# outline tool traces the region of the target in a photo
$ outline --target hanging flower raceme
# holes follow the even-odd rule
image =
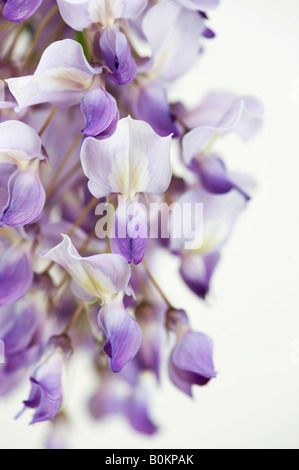
[[[124,366],[129,361],[136,355],[141,343],[141,331],[139,326],[123,306],[122,299],[118,294],[130,293],[128,286],[131,274],[131,270],[125,259],[117,254],[102,254],[85,258],[81,258],[68,236],[63,236],[63,242],[42,256],[61,265],[71,275],[73,282],[73,291],[78,298],[88,301],[98,299],[103,303],[99,313],[99,324],[103,330],[107,339],[104,350],[108,357],[111,370],[118,373]]]
[[[163,194],[167,189],[170,183],[171,177],[170,152],[171,136],[163,138],[157,135],[147,123],[134,120],[129,117],[121,120],[114,135],[107,139],[101,141],[91,138],[86,139],[82,145],[81,156],[82,167],[89,180],[88,187],[93,196],[100,199],[111,194],[121,194],[124,199],[115,213],[113,233],[111,237],[111,247],[115,253],[123,255],[129,262],[133,261],[137,264],[142,261],[146,249],[148,236],[147,221],[147,215],[145,209],[135,200],[140,193],[151,194]]]
[[[8,121],[0,124],[0,171],[3,167],[3,171],[0,181],[0,203],[4,203],[0,209],[0,227],[8,226],[15,227],[20,227],[35,222],[40,218],[45,202],[45,192],[39,177],[39,171],[40,163],[46,158],[42,153],[41,141],[37,133],[31,128],[22,122],[16,121]]]

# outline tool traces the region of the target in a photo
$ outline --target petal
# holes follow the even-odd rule
[[[37,166],[34,161],[34,164],[29,166],[25,171],[17,170],[11,177],[8,184],[9,194],[8,200],[6,206],[4,207],[0,216],[0,226],[4,227],[6,225],[13,227],[19,227],[36,222],[40,217],[44,207],[46,197],[45,195],[45,191],[40,181]]]
[[[148,226],[146,208],[142,205],[135,202],[124,203],[119,206],[114,216],[114,225],[113,232],[110,237],[111,252],[122,255],[126,259],[128,263],[134,262],[135,265],[141,263],[145,254],[148,242]]]
[[[41,141],[36,131],[29,126],[19,121],[7,121],[0,124],[0,163],[9,163],[17,165],[21,168],[25,168],[29,164],[30,160],[37,158],[44,159],[43,155],[41,153]]]
[[[175,123],[175,119],[172,114],[169,106],[166,91],[159,83],[154,83],[144,88],[141,88],[134,106],[134,113],[137,118],[145,121],[150,124],[155,131],[161,136],[167,136],[173,133],[173,137],[178,137],[178,129]]]
[[[100,46],[104,65],[108,68],[110,72],[107,77],[109,81],[116,85],[124,85],[134,81],[137,73],[137,67],[131,51],[130,46],[125,35],[117,29],[110,28],[105,30],[100,40]]]
[[[168,370],[170,379],[174,385],[185,393],[192,398],[193,394],[192,393],[192,386],[194,385],[205,386],[210,380],[196,373],[184,370],[176,366],[173,359],[173,355],[172,353],[168,366]]]
[[[220,254],[216,252],[205,256],[197,255],[187,255],[183,257],[182,264],[180,269],[180,273],[185,282],[192,291],[198,296],[203,299],[205,299],[210,290],[210,284],[212,276],[217,266],[220,259]]]
[[[39,321],[38,317],[37,312],[33,304],[27,306],[20,311],[16,313],[16,307],[14,308],[14,312],[9,312],[10,316],[12,314],[14,315],[13,324],[3,336],[1,336],[5,344],[5,352],[7,356],[15,355],[29,347],[32,340],[37,331],[39,325]]]
[[[152,76],[156,76],[166,81],[173,80],[185,73],[193,64],[200,50],[199,43],[199,38],[206,28],[200,16],[184,8],[170,0],[160,3],[152,7],[145,15],[142,26],[143,31],[152,49],[153,62],[153,66],[150,71]]]
[[[204,11],[202,12],[208,11],[215,8],[220,5],[220,0],[176,0],[177,2],[186,8],[197,11]]]
[[[33,274],[27,250],[20,247],[11,247],[2,254],[0,262],[0,306],[13,303],[22,298],[27,292],[32,284]]]
[[[136,356],[141,344],[141,330],[138,324],[124,308],[112,305],[106,305],[99,311],[99,324],[102,327],[107,339],[104,350],[108,357],[110,369],[115,373],[120,372],[125,365]]]
[[[181,213],[185,214],[188,207],[193,208],[195,204],[203,204],[203,221],[199,221],[194,234],[194,239],[199,242],[198,246],[192,246],[192,250],[197,250],[198,254],[204,255],[216,252],[227,242],[237,219],[241,212],[247,205],[245,198],[236,191],[232,191],[226,194],[220,195],[216,195],[209,193],[201,188],[189,190],[178,199],[177,204],[182,209],[179,211],[173,211],[172,215],[171,232],[171,250],[177,252],[186,249],[186,242],[188,239],[184,238],[184,226],[182,230],[183,235],[179,238],[175,238],[175,228],[182,224],[181,218],[176,215]],[[192,210],[192,217],[194,217],[194,210]]]
[[[42,0],[7,0],[3,10],[3,16],[8,20],[14,22],[21,22],[32,16],[42,3]]]
[[[89,16],[89,6],[90,0],[57,0],[58,7],[61,15],[66,24],[67,24],[72,28],[78,31],[84,31],[82,30],[91,26],[92,22]]]
[[[101,68],[94,69],[90,66],[85,57],[82,45],[71,39],[64,40],[55,42],[48,47],[43,54],[34,75],[23,77],[7,79],[8,87],[18,103],[19,109],[36,104],[45,103],[51,103],[56,105],[71,106],[80,102],[86,90],[90,88],[94,75],[101,73]]]
[[[103,88],[89,90],[84,96],[81,105],[81,109],[86,121],[86,126],[82,132],[85,137],[91,136],[99,138],[105,138],[111,136],[116,129],[119,118],[119,113],[116,101],[113,96],[107,93]]]
[[[137,19],[145,9],[147,7],[148,1],[149,0],[124,0],[123,10],[122,13],[121,17],[124,18],[133,20],[137,20]]]
[[[42,256],[44,258],[50,259],[64,267],[64,268],[78,285],[94,297],[100,298],[105,301],[110,300],[112,296],[118,293],[127,291],[131,274],[131,270],[127,262],[122,256],[114,254],[104,254],[83,258],[79,255],[68,236],[63,235],[63,242]]]
[[[231,178],[229,174],[223,161],[219,158],[212,155],[208,157],[203,157],[199,159],[195,160],[191,163],[191,169],[197,172],[201,180],[203,187],[209,192],[216,194],[224,194],[234,189],[240,192],[244,196],[246,200],[250,200],[250,198],[241,188],[237,186]]]
[[[202,125],[190,131],[183,139],[183,157],[186,164],[190,166],[191,160],[201,154],[212,139],[223,134],[233,131],[239,135],[244,140],[249,140],[257,131],[260,127],[262,121],[263,109],[260,101],[252,97],[247,97],[233,102],[232,106],[227,110],[225,114],[221,116],[218,122],[214,125]]]
[[[136,193],[142,192],[160,194],[166,191],[170,183],[172,172],[170,162],[170,153],[171,137],[159,137],[147,123],[126,118],[120,121],[114,135],[102,142],[88,137],[82,145],[81,156],[82,166],[85,174],[89,179],[89,190],[95,197],[100,198],[112,193],[122,193],[127,199],[132,199]]]
[[[132,427],[137,431],[144,434],[148,435],[152,435],[156,433],[158,429],[151,419],[149,415],[148,404],[147,396],[144,390],[140,389],[136,389],[131,395],[126,402],[125,407],[125,412],[127,416]]]
[[[194,332],[190,331],[184,336],[174,350],[172,358],[175,366],[183,370],[195,373],[207,379],[217,378],[216,377],[213,361],[213,344],[212,340],[202,333]]]
[[[105,0],[90,0],[89,5],[89,14],[92,22],[97,23],[101,23],[102,26],[106,27],[114,23],[116,19],[123,18],[136,20],[147,6],[148,0],[109,0],[108,2]]]

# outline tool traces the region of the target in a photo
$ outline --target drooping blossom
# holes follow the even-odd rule
[[[0,209],[0,227],[8,226],[13,227],[19,227],[33,223],[40,218],[45,202],[45,192],[39,176],[40,164],[45,158],[42,152],[41,141],[37,133],[32,128],[21,122],[17,121],[8,121],[0,124],[0,171],[3,167],[3,172],[0,181],[1,196],[0,201],[3,205]]]
[[[33,424],[54,419],[61,407],[63,402],[62,385],[62,377],[65,364],[72,352],[69,337],[54,337],[50,339],[43,356],[41,360],[34,370],[30,378],[31,386],[30,394],[28,400],[24,401],[24,408],[18,417],[27,409],[31,409],[35,410],[33,418],[30,424]]]
[[[6,79],[6,81],[12,94],[15,98],[18,104],[19,109],[43,103],[50,103],[54,105],[65,106],[71,106],[80,103],[85,93],[92,87],[95,77],[103,72],[101,67],[92,67],[85,57],[82,45],[71,39],[65,39],[65,40],[54,42],[45,50],[33,75],[22,77]]]
[[[138,210],[137,202],[131,203],[140,193],[161,194],[167,190],[171,177],[170,152],[171,136],[163,137],[158,136],[147,123],[134,120],[129,117],[121,120],[114,135],[107,139],[101,141],[91,138],[86,139],[82,146],[81,159],[83,170],[89,180],[88,185],[90,191],[96,199],[113,194],[121,194],[127,202],[124,211],[120,207],[115,215],[115,235],[112,242],[113,251],[123,255],[129,262],[133,261],[138,264],[142,259],[147,245],[147,224],[146,215],[142,209]],[[138,226],[135,239],[132,234],[128,233],[129,215],[127,208],[131,208],[134,216],[134,208],[138,216]],[[124,228],[124,237],[118,237],[120,227]]]
[[[71,275],[73,282],[73,289],[76,296],[84,300],[89,301],[96,299],[100,299],[102,306],[99,312],[99,323],[105,334],[107,339],[104,350],[108,357],[110,368],[115,372],[119,372],[127,362],[135,356],[140,346],[141,340],[141,332],[139,326],[125,309],[118,295],[128,292],[128,285],[131,274],[131,270],[125,259],[121,256],[117,254],[102,254],[85,258],[81,258],[68,236],[63,236],[63,242],[59,245],[43,255],[43,257],[51,260],[61,265]]]
[[[168,328],[176,333],[176,345],[171,354],[169,361],[169,375],[172,382],[181,390],[192,398],[192,385],[204,386],[212,379],[216,378],[216,375],[213,362],[213,344],[212,340],[202,333],[192,331],[185,311],[168,311]]]

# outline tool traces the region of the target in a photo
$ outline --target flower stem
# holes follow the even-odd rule
[[[88,205],[85,208],[78,218],[77,220],[67,235],[71,238],[74,234],[75,232],[80,226],[84,220],[90,212],[98,203],[98,199],[96,198],[92,198]]]
[[[70,321],[61,335],[62,336],[67,336],[69,332],[77,321],[81,314],[84,309],[85,305],[85,301],[81,301],[71,320]]]
[[[58,12],[58,7],[56,3],[49,11],[45,16],[41,22],[37,30],[34,35],[34,40],[33,40],[29,49],[26,55],[23,63],[22,66],[19,71],[19,76],[22,76],[24,73],[28,63],[31,57],[40,38],[48,24],[52,19],[57,12]]]
[[[150,280],[163,299],[164,301],[170,309],[174,309],[174,308],[166,295],[154,277],[145,259],[143,259],[143,262],[142,262],[146,272]]]
[[[58,109],[57,106],[54,106],[47,119],[42,127],[38,133],[41,138],[47,128],[51,122]]]
[[[65,166],[69,160],[70,157],[82,138],[82,136],[78,135],[74,140],[67,151],[56,172],[46,192],[47,200],[49,200],[53,193],[55,188],[56,183],[58,180]]]

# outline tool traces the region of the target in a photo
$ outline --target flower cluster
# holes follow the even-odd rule
[[[263,107],[253,96],[238,97],[230,93],[213,92],[199,105],[190,110],[183,104],[170,102],[169,91],[173,83],[195,65],[207,42],[216,36],[208,25],[210,11],[218,6],[219,0],[4,0],[1,5],[2,17],[0,22],[2,95],[0,100],[0,338],[5,346],[5,364],[0,365],[0,396],[5,396],[23,381],[29,380],[31,389],[22,411],[34,409],[32,422],[53,421],[53,432],[48,447],[63,445],[53,434],[68,422],[67,398],[63,392],[63,376],[73,350],[87,349],[99,383],[97,390],[90,393],[89,410],[96,420],[112,414],[122,414],[137,432],[152,434],[158,430],[149,413],[149,395],[143,379],[145,372],[151,372],[159,384],[167,353],[169,378],[178,389],[191,397],[193,385],[203,386],[216,377],[211,338],[193,330],[183,304],[175,307],[155,278],[152,269],[161,256],[178,258],[180,265],[178,276],[201,301],[205,301],[211,289],[214,273],[236,220],[249,202],[252,182],[248,177],[232,172],[214,149],[215,141],[231,133],[246,141],[254,136],[262,123]],[[152,221],[147,210],[151,204],[174,208],[166,212],[167,237],[163,236],[164,227],[158,216],[156,221],[156,237],[152,237]],[[177,231],[188,221],[193,225],[192,237]],[[109,205],[115,208],[111,217],[99,209]],[[197,217],[198,204],[203,206],[202,218]],[[179,163],[175,172],[172,163],[175,158]]]

